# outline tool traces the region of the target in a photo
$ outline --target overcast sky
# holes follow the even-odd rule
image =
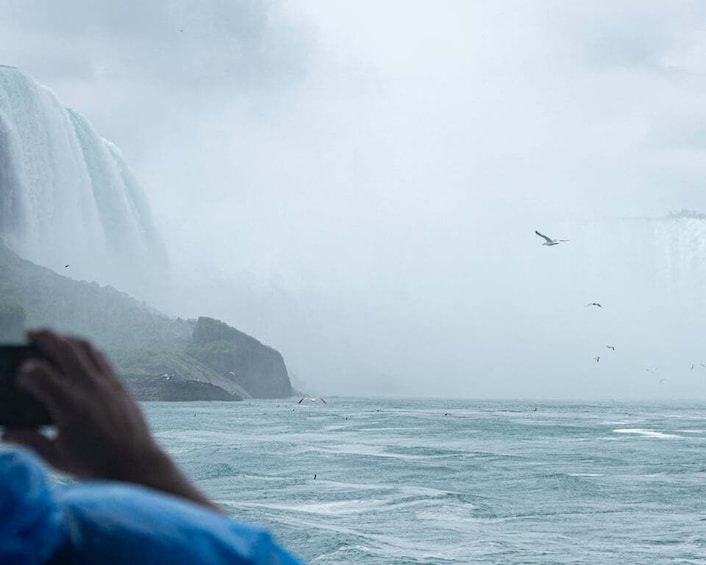
[[[706,102],[706,6],[697,1],[620,0],[585,3],[559,1],[373,0],[153,0],[140,6],[116,0],[0,0],[0,63],[16,65],[55,91],[64,103],[86,115],[103,135],[118,144],[140,177],[171,252],[175,282],[172,302],[159,305],[178,315],[206,314],[225,319],[282,351],[292,373],[314,392],[601,398],[706,395],[703,380],[677,372],[699,352],[686,335],[702,329],[696,318],[686,331],[679,328],[680,310],[665,306],[653,331],[640,343],[634,332],[651,318],[638,305],[663,299],[659,283],[632,288],[646,272],[612,271],[597,279],[603,292],[624,304],[624,311],[588,320],[582,303],[599,298],[586,288],[582,261],[611,248],[577,241],[588,219],[659,215],[682,208],[706,210]],[[622,339],[632,356],[597,368],[591,358],[611,339]],[[675,386],[643,385],[645,364],[662,365]],[[565,248],[543,249],[533,233],[535,227],[573,240]],[[635,250],[629,246],[614,251],[607,264],[621,263]],[[672,353],[655,352],[660,343]]]

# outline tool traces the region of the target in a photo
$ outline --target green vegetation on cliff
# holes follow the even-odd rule
[[[50,327],[59,331],[86,336],[107,351],[122,376],[129,380],[140,377],[158,377],[162,376],[214,385],[237,397],[280,398],[291,396],[291,387],[285,364],[280,353],[222,322],[208,318],[193,320],[174,319],[113,288],[83,281],[75,281],[23,259],[6,247],[0,239],[0,324],[15,331],[26,322],[27,327]]]

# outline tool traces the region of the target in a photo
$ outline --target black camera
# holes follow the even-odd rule
[[[0,345],[0,426],[9,427],[27,427],[34,428],[53,424],[52,419],[46,407],[34,397],[18,388],[16,384],[17,371],[22,363],[28,359],[42,359],[41,353],[32,345]]]

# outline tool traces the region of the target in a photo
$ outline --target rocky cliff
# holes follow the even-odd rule
[[[187,350],[192,356],[220,374],[230,376],[230,380],[234,381],[257,398],[280,398],[292,396],[292,389],[283,358],[279,352],[262,344],[252,337],[219,321],[203,317],[198,319],[192,335],[192,342]]]
[[[173,378],[175,383],[154,385],[152,391],[180,389],[173,396],[186,398],[191,390],[198,397],[213,395],[209,387],[184,385],[183,380],[217,387],[233,398],[283,398],[291,395],[291,386],[284,361],[280,353],[222,322],[208,318],[189,320],[171,318],[113,288],[83,281],[76,281],[22,259],[0,241],[0,318],[5,311],[7,330],[16,333],[17,319],[26,315],[27,327],[47,326],[61,331],[86,336],[108,352],[120,375],[131,383],[140,378]]]

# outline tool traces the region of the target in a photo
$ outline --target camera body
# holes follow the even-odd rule
[[[17,371],[24,360],[31,359],[42,359],[40,352],[31,344],[29,345],[0,345],[0,426],[34,428],[53,424],[52,419],[46,407],[31,395],[19,389],[16,384]]]

